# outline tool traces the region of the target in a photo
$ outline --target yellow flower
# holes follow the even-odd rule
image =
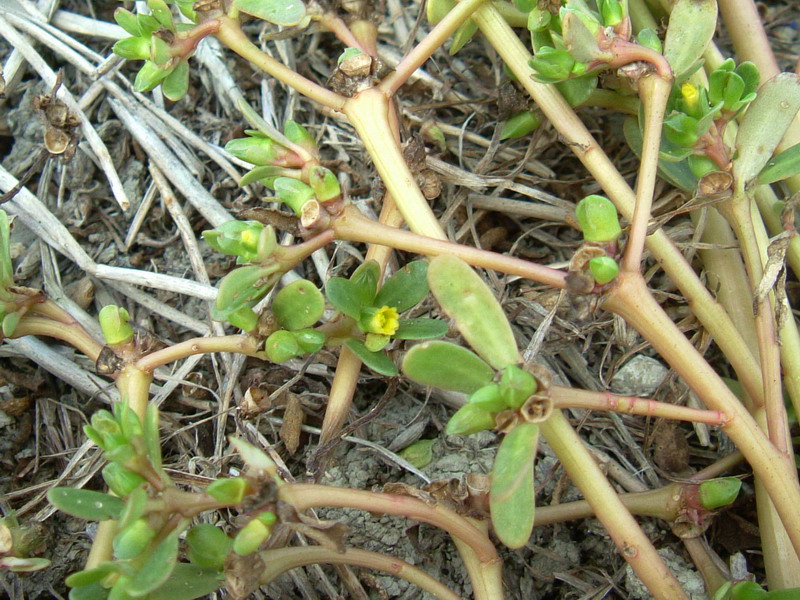
[[[369,326],[368,328],[370,332],[389,336],[393,335],[397,330],[399,326],[399,316],[398,312],[395,308],[384,305],[376,311],[369,321]]]
[[[687,114],[694,115],[698,109],[699,101],[699,92],[696,86],[687,81],[681,85],[681,93],[687,110]]]
[[[241,232],[240,238],[242,243],[248,250],[255,251],[257,247],[258,243],[259,236],[259,232],[256,232],[251,229],[246,229]]]

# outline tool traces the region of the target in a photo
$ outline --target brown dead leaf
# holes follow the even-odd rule
[[[283,423],[280,429],[279,434],[280,438],[284,443],[290,454],[294,455],[298,448],[300,443],[301,430],[305,416],[299,396],[288,392],[286,400],[286,406],[283,418]]]

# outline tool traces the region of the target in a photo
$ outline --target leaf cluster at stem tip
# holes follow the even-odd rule
[[[359,266],[349,279],[338,277],[331,278],[326,285],[326,295],[329,302],[343,315],[352,320],[358,334],[349,336],[344,343],[369,367],[383,375],[395,375],[398,369],[382,351],[393,339],[428,339],[444,335],[447,330],[447,323],[429,318],[401,319],[400,314],[416,305],[428,294],[427,273],[427,262],[415,261],[408,264],[389,277],[378,290],[378,283],[382,272],[376,261],[368,261]]]

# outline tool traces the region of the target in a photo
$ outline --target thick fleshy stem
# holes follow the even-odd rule
[[[618,315],[643,335],[710,409],[724,412],[729,418],[723,428],[746,458],[762,481],[786,527],[796,552],[800,553],[800,515],[795,508],[800,505],[800,488],[797,484],[796,471],[785,461],[785,456],[770,443],[748,412],[697,350],[679,330],[648,291],[645,281],[639,274],[621,273],[614,288],[605,297],[603,307]]]
[[[377,553],[348,547],[341,553],[322,546],[303,546],[301,547],[286,547],[260,552],[261,561],[264,566],[259,576],[259,580],[262,585],[267,585],[284,572],[296,568],[313,564],[343,564],[378,570],[403,579],[419,587],[439,600],[461,600],[458,596],[437,580],[418,568],[402,560]]]
[[[722,426],[727,420],[726,415],[719,411],[703,410],[660,402],[647,398],[632,397],[612,394],[607,392],[597,392],[552,385],[548,390],[555,409],[577,408],[601,411],[608,411],[652,417],[678,420],[690,422],[703,423],[714,426]]]
[[[347,99],[311,81],[267,55],[254,45],[243,32],[238,21],[222,15],[219,19],[219,29],[214,35],[226,46],[268,74],[322,105],[337,111],[342,111]]]
[[[658,554],[652,543],[632,516],[599,468],[584,445],[561,411],[554,411],[549,419],[541,424],[541,430],[548,444],[560,459],[568,475],[585,496],[597,518],[602,522],[620,552],[656,599],[675,600],[688,598],[675,577]]]
[[[495,270],[509,274],[519,275],[558,288],[565,288],[568,274],[564,271],[544,266],[528,261],[505,255],[434,238],[379,224],[363,216],[355,208],[350,207],[334,220],[333,226],[337,239],[384,245],[400,250],[431,256],[449,254],[460,258],[471,265]]]
[[[313,508],[324,507],[353,508],[375,513],[392,514],[436,526],[468,544],[473,550],[482,564],[488,565],[500,562],[500,558],[490,539],[467,520],[452,510],[440,504],[432,505],[412,497],[344,488],[339,488],[313,484],[287,484],[280,487],[279,497],[301,511]]]
[[[484,5],[473,16],[483,33],[550,121],[568,142],[569,146],[603,188],[623,216],[630,219],[635,205],[635,196],[617,169],[572,109],[553,87],[537,83],[531,79],[530,54],[518,37],[492,6]],[[662,230],[657,230],[647,238],[647,247],[691,304],[695,314],[711,334],[730,361],[741,383],[752,397],[762,397],[762,384],[759,366],[752,353],[727,314],[707,290],[691,266]]]
[[[644,106],[644,128],[642,154],[636,188],[636,202],[630,226],[630,232],[622,263],[622,271],[638,271],[641,267],[641,260],[648,229],[655,185],[657,178],[662,126],[671,87],[671,79],[665,79],[660,75],[646,75],[638,81],[639,94]]]
[[[377,87],[387,95],[393,95],[424,62],[468,19],[475,10],[489,0],[461,0],[402,60],[391,74],[386,77]]]

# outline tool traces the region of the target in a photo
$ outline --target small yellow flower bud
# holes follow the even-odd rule
[[[260,232],[256,232],[251,229],[246,229],[241,232],[241,240],[245,247],[251,250],[255,250],[257,248],[259,237]]]
[[[697,87],[688,81],[681,85],[681,92],[688,114],[693,115],[697,111],[699,103],[699,93]]]
[[[371,317],[369,330],[374,333],[390,336],[397,332],[399,325],[399,318],[398,311],[393,307],[383,306]]]

